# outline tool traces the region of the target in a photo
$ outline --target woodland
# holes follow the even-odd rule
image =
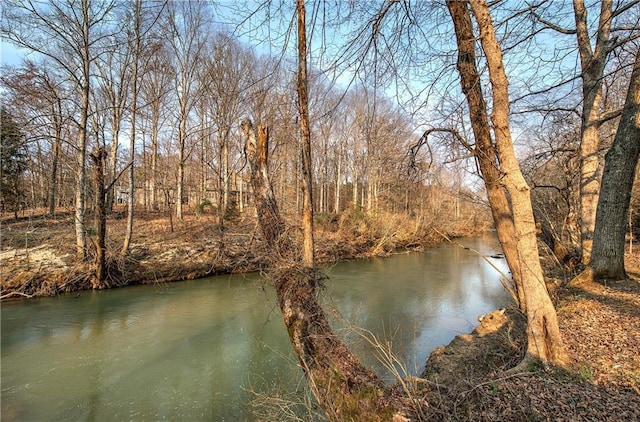
[[[222,273],[263,270],[276,292],[285,328],[318,410],[307,409],[330,420],[640,420],[640,254],[635,252],[640,195],[635,187],[640,141],[640,0],[486,0],[233,2],[152,0],[6,0],[1,8],[3,63],[0,78],[1,132],[1,300],[187,279]],[[513,299],[513,307],[485,316],[476,330],[433,352],[421,377],[401,377],[390,387],[364,365],[332,328],[316,296],[323,285],[319,263],[425,248],[456,237],[473,235],[494,230],[511,273],[500,280]],[[283,419],[267,399],[257,419]]]

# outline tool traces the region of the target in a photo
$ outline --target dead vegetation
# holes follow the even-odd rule
[[[365,333],[385,361],[393,364],[397,371],[397,382],[392,388],[394,402],[404,402],[406,420],[431,421],[640,421],[640,275],[640,254],[626,256],[632,278],[614,283],[558,287],[555,293],[561,332],[574,361],[566,368],[529,367],[527,372],[513,372],[512,368],[520,362],[525,352],[526,318],[515,309],[498,310],[481,317],[480,325],[471,333],[459,335],[449,344],[433,351],[420,378],[409,376],[383,340]],[[253,403],[258,420],[299,420],[299,414],[312,415],[318,420],[318,409],[307,396],[275,393],[268,396],[258,394]],[[295,408],[299,413],[289,418],[287,411]],[[555,268],[555,275],[571,270]]]
[[[186,214],[184,221],[170,221],[168,214],[159,212],[137,212],[130,254],[125,259],[117,255],[123,241],[126,221],[123,210],[117,208],[107,221],[107,276],[103,288],[191,279],[217,274],[250,272],[264,269],[267,254],[255,219],[247,212],[221,229],[212,211]],[[73,230],[73,212],[61,212],[50,218],[42,211],[24,213],[17,221],[5,214],[0,221],[0,280],[2,287],[2,298],[49,296],[72,291],[90,289],[93,272],[94,251],[90,249],[88,262],[78,262],[75,257],[75,236]],[[436,232],[430,229],[430,222],[385,214],[370,216],[358,211],[349,210],[340,215],[326,215],[318,217],[316,238],[317,262],[324,263],[375,255],[382,256],[389,255],[399,249],[419,249],[436,243]],[[473,226],[465,224],[450,228],[450,234],[458,236],[472,234]],[[90,225],[87,229],[90,236],[95,230]],[[293,220],[286,223],[290,227],[296,227]]]
[[[571,270],[548,258],[545,268],[554,287],[561,331],[574,362],[566,369],[531,368],[532,372],[512,373],[508,370],[520,360],[524,351],[524,318],[514,309],[488,314],[473,333],[459,336],[448,345],[433,352],[421,377],[399,376],[404,380],[392,388],[394,399],[406,403],[406,417],[410,420],[541,420],[575,421],[580,420],[640,420],[640,266],[640,253],[626,256],[630,279],[603,284],[564,285],[572,276]],[[170,230],[167,216],[160,214],[141,214],[137,220],[130,258],[126,261],[109,254],[110,282],[145,283],[193,278],[218,272],[240,272],[262,268],[265,252],[254,219],[242,219],[221,233],[212,215],[188,216],[184,222],[174,222],[174,232]],[[71,215],[59,215],[54,219],[44,216],[27,216],[16,222],[4,219],[0,228],[2,239],[1,262],[2,296],[8,298],[47,295],[90,288],[91,264],[75,264]],[[383,254],[390,253],[381,244],[393,242],[394,247],[422,248],[429,245],[428,225],[408,224],[387,217],[365,223],[352,216],[341,221],[338,217],[326,218],[318,223],[318,257],[323,262],[366,256],[374,251]],[[258,396],[255,401],[257,419],[268,420],[268,415],[275,415],[268,408],[275,403],[279,420],[303,420],[302,414],[319,418],[319,410],[312,400],[284,391],[270,397]],[[109,222],[109,249],[118,250],[125,222],[116,215]],[[382,355],[391,363],[395,359],[378,338]],[[357,228],[363,224],[372,231],[372,237]]]

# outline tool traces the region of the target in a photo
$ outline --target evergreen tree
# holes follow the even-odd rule
[[[8,111],[3,106],[0,111],[0,208],[4,212],[5,210],[12,211],[17,220],[17,214],[24,195],[21,188],[22,177],[27,168],[27,155],[24,137],[17,123]]]

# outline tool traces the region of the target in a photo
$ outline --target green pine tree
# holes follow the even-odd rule
[[[25,138],[15,120],[3,106],[0,110],[0,208],[3,212],[8,211],[13,212],[16,219],[20,206],[24,199],[22,184],[23,175],[27,168],[28,161]]]

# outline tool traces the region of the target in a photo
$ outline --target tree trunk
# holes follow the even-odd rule
[[[230,129],[225,130],[223,142],[222,147],[222,175],[223,197],[222,208],[224,213],[223,215],[227,213],[229,206],[230,196],[229,198],[230,190],[230,163],[229,140],[229,135]]]
[[[112,123],[111,127],[112,135],[112,140],[109,155],[109,159],[108,178],[109,182],[112,182],[118,172],[117,170],[119,139],[121,123],[120,120],[121,116],[115,105],[112,105],[112,111],[111,115]],[[115,189],[111,189],[107,192],[106,205],[108,213],[113,212],[113,207],[115,200]]]
[[[336,181],[335,195],[334,212],[336,214],[340,213],[340,201],[341,181],[342,173],[341,175],[342,159],[342,148],[340,143],[340,146],[338,152],[336,175],[335,181]]]
[[[135,204],[135,182],[134,178],[135,172],[135,168],[134,164],[135,156],[136,121],[137,113],[138,79],[138,73],[140,50],[140,38],[141,0],[136,0],[134,5],[135,21],[135,45],[133,54],[132,85],[131,122],[130,143],[129,142],[130,153],[129,162],[130,160],[129,177],[129,199],[127,211],[127,223],[125,237],[122,248],[120,252],[120,256],[126,256],[129,249],[133,233],[134,214]]]
[[[79,134],[78,161],[79,171],[76,188],[75,215],[76,251],[77,257],[82,260],[86,259],[85,203],[86,167],[87,137],[87,127],[89,107],[90,85],[90,54],[89,31],[90,27],[89,22],[89,9],[88,0],[83,0],[82,5],[83,20],[82,33],[83,41],[82,50],[83,72],[81,113],[79,125]]]
[[[479,166],[484,182],[497,235],[513,278],[511,285],[513,289],[512,293],[518,307],[522,312],[526,312],[526,304],[522,282],[522,277],[511,208],[508,198],[500,182],[502,175],[498,166],[496,150],[491,137],[491,133],[485,100],[482,93],[480,76],[476,67],[475,44],[475,38],[470,14],[466,3],[458,1],[448,1],[447,5],[453,20],[458,46],[458,57],[457,66],[461,79],[462,90],[466,97],[469,109],[472,128],[475,139],[475,147],[473,151]]]
[[[224,199],[226,195],[225,190],[226,190],[224,172],[226,171],[224,167],[224,150],[223,146],[224,142],[221,135],[219,135],[218,142],[218,153],[217,162],[220,163],[218,174],[218,179],[217,183],[218,187],[217,192],[217,208],[218,222],[220,229],[220,233],[223,233],[224,229],[225,204]]]
[[[537,247],[536,228],[530,198],[530,190],[523,177],[514,150],[509,127],[509,108],[508,83],[502,61],[502,52],[496,38],[487,4],[482,0],[469,0],[480,31],[480,41],[486,57],[492,89],[492,99],[493,109],[491,117],[495,139],[495,148],[491,139],[491,131],[487,116],[486,105],[480,89],[480,80],[475,61],[474,40],[467,2],[448,1],[447,5],[454,21],[459,48],[458,69],[461,75],[462,86],[469,105],[476,142],[475,153],[485,180],[494,218],[501,243],[507,242],[504,252],[510,254],[508,264],[517,263],[512,270],[517,289],[517,299],[521,308],[526,309],[528,321],[528,339],[527,356],[523,364],[532,358],[555,364],[566,364],[567,357],[559,331],[556,314],[545,285]]]
[[[302,260],[304,265],[308,268],[313,268],[315,265],[314,250],[313,227],[313,205],[312,178],[311,174],[312,170],[309,114],[308,103],[308,97],[306,29],[306,21],[305,4],[304,0],[297,0],[298,52],[298,74],[297,89],[299,102],[300,124],[300,129],[302,145],[301,149],[302,161],[301,159],[303,179],[302,183],[303,207],[302,219],[303,231],[303,249]]]
[[[107,154],[104,148],[100,148],[89,155],[93,163],[96,201],[96,227],[97,237],[95,241],[96,252],[95,271],[95,275],[92,281],[92,288],[97,289],[101,287],[105,279],[106,273],[106,220],[105,179],[104,165]]]
[[[610,279],[617,280],[627,278],[624,263],[624,256],[626,227],[633,183],[640,150],[640,53],[636,52],[636,58],[621,119],[619,123],[614,143],[606,155],[593,241],[593,251],[587,271],[591,271],[591,276],[596,279]]]
[[[158,171],[157,167],[158,157],[158,153],[159,125],[160,113],[158,104],[152,104],[152,114],[151,143],[152,141],[151,149],[150,188],[150,199],[151,209],[155,211],[159,209],[158,202],[158,198],[157,175]]]
[[[582,263],[586,265],[590,260],[598,201],[598,197],[600,193],[600,170],[598,150],[600,142],[599,129],[601,124],[600,113],[602,98],[602,84],[606,59],[608,52],[608,46],[612,16],[612,0],[603,0],[601,4],[601,11],[595,48],[592,52],[591,39],[588,32],[587,13],[583,0],[574,0],[574,14],[576,25],[576,33],[582,72],[581,76],[582,80],[583,102],[580,151],[581,162],[580,177],[581,233]]]
[[[358,360],[335,335],[329,325],[325,314],[316,299],[317,271],[311,267],[300,268],[297,248],[286,234],[285,225],[280,215],[274,193],[269,180],[267,171],[268,131],[265,125],[259,125],[256,133],[251,122],[244,119],[242,126],[246,139],[245,149],[251,172],[251,180],[258,217],[263,237],[271,252],[269,263],[274,281],[279,304],[291,343],[314,395],[330,420],[390,420],[393,410],[386,397],[387,393],[383,383],[374,373],[362,366]]]
[[[471,7],[479,28],[481,44],[486,56],[492,90],[493,108],[491,118],[493,125],[498,158],[503,176],[502,180],[511,200],[514,227],[526,304],[528,325],[527,330],[528,340],[526,361],[532,358],[558,365],[568,364],[568,357],[560,333],[555,309],[547,291],[539,258],[536,233],[537,232],[530,197],[530,189],[522,174],[514,151],[509,124],[509,107],[508,82],[504,68],[501,49],[496,38],[492,20],[485,0],[470,0]]]
[[[183,212],[182,201],[184,182],[185,153],[187,112],[187,102],[186,93],[182,93],[182,97],[180,100],[180,107],[179,138],[178,144],[179,153],[178,158],[177,181],[177,197],[175,198],[176,202],[176,217],[179,221],[183,221]],[[183,83],[183,85],[187,83]]]

